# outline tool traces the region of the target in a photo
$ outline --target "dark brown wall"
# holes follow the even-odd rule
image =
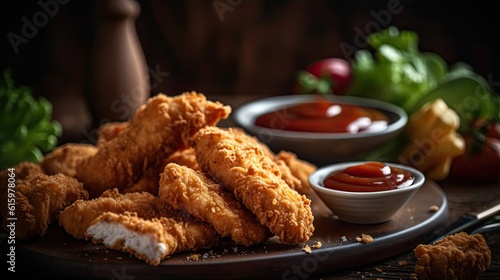
[[[451,5],[437,1],[428,4],[424,1],[396,0],[384,1],[271,1],[249,0],[171,1],[139,0],[142,10],[137,22],[137,30],[150,68],[170,73],[152,91],[174,93],[191,89],[217,94],[251,94],[255,93],[272,95],[286,93],[296,71],[314,60],[330,56],[347,57],[340,45],[359,46],[359,37],[388,25],[393,25],[417,31],[421,39],[421,49],[437,52],[451,63],[461,60],[470,64],[483,75],[489,75],[497,70],[494,40],[499,34],[497,26],[493,26],[495,13],[491,5],[485,1],[455,2]],[[90,5],[88,1],[71,1],[59,5],[60,10],[25,44],[20,44],[16,55],[6,36],[9,32],[20,33],[24,23],[21,18],[31,19],[41,8],[37,1],[13,2],[15,9],[2,11],[2,64],[13,67],[19,79],[35,85],[47,83],[47,69],[79,72],[86,62],[86,50],[92,38],[92,22],[90,18]],[[214,3],[219,7],[230,7],[226,11],[218,13]]]
[[[471,65],[475,71],[490,79],[496,89],[500,83],[497,39],[500,35],[497,22],[498,14],[489,1],[435,1],[399,0],[369,1],[334,1],[318,0],[312,1],[214,0],[200,1],[192,0],[182,1],[138,0],[142,10],[136,22],[137,32],[151,73],[150,78],[152,95],[161,92],[172,95],[191,90],[202,92],[208,95],[219,94],[257,94],[276,95],[289,93],[296,72],[317,59],[334,56],[349,59],[354,49],[366,47],[363,40],[367,34],[392,25],[404,29],[416,31],[420,37],[420,50],[437,52],[451,64],[461,60]],[[21,83],[33,86],[37,93],[57,100],[61,95],[76,96],[82,93],[86,82],[84,74],[88,72],[89,48],[92,43],[93,29],[91,1],[42,0],[38,1],[12,1],[13,9],[1,9],[1,33],[0,66],[13,69],[16,80]],[[14,47],[8,39],[8,33],[22,34],[26,19],[30,21],[43,10],[40,3],[58,3],[57,9],[25,42]]]

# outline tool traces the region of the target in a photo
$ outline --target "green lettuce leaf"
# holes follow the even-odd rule
[[[0,81],[0,169],[5,169],[24,161],[35,162],[40,162],[43,158],[43,154],[49,152],[57,145],[58,139],[62,133],[62,129],[60,123],[52,120],[52,107],[50,102],[44,98],[35,99],[32,95],[30,88],[23,86],[19,86],[15,84],[8,70],[5,70],[3,77]]]

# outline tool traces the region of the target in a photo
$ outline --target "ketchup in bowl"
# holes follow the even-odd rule
[[[398,168],[392,167],[380,162],[369,162],[348,167],[341,171],[335,172],[326,177],[323,183],[326,188],[328,188],[342,191],[357,192],[373,192],[389,190],[408,187],[412,184],[415,179],[411,173]]]
[[[356,133],[364,131],[381,131],[386,129],[389,123],[388,118],[385,114],[376,109],[354,105],[338,103],[328,100],[319,97],[316,101],[298,104],[274,111],[263,114],[256,118],[255,125],[273,129],[307,132],[336,133]]]

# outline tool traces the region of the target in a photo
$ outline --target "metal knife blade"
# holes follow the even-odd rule
[[[447,236],[469,229],[475,225],[487,219],[500,212],[500,204],[498,204],[481,212],[477,213],[465,213],[452,223],[438,232],[435,236],[429,243],[431,244]]]

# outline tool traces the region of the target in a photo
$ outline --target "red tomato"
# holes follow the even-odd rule
[[[490,126],[485,138],[484,144],[482,148],[479,152],[471,152],[471,148],[473,144],[473,139],[469,136],[465,136],[466,146],[466,152],[453,160],[450,170],[450,174],[452,177],[471,181],[482,182],[500,182],[500,134],[498,130],[500,126],[497,124]]]
[[[496,123],[494,124],[490,124],[489,128],[488,126],[488,131],[486,135],[486,136],[495,138],[500,139],[500,123]]]
[[[339,58],[329,58],[327,59],[319,60],[306,67],[306,71],[310,73],[318,78],[329,77],[333,83],[332,88],[334,94],[343,94],[346,90],[349,85],[351,77],[351,70],[349,62],[343,59]]]
[[[305,71],[315,77],[319,83],[321,80],[330,82],[331,93],[339,95],[344,94],[349,86],[351,81],[351,68],[349,62],[340,58],[328,58],[314,62],[305,68]],[[295,92],[300,93],[307,93],[311,91],[321,91],[323,94],[324,88],[312,88],[304,87],[304,82],[299,80],[295,87]],[[299,79],[304,77],[299,75]]]

